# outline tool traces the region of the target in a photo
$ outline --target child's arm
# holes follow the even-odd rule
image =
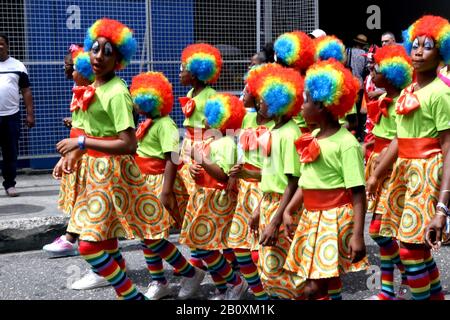
[[[175,152],[168,152],[164,154],[166,162],[164,174],[163,185],[162,191],[160,197],[161,202],[168,211],[169,211],[179,227],[181,227],[181,218],[179,215],[177,203],[173,189],[178,167],[175,162],[178,162],[178,154]]]
[[[262,198],[253,212],[249,223],[250,231],[257,237],[255,238],[259,238],[259,230],[260,212],[260,208],[262,200]]]
[[[291,199],[295,193],[297,189],[298,180],[299,178],[292,175],[287,175],[288,179],[288,184],[282,197],[280,201],[279,207],[275,215],[271,221],[264,230],[260,240],[260,244],[264,246],[274,246],[278,239],[278,234],[279,228],[283,221],[283,213]]]
[[[353,233],[349,243],[350,254],[350,258],[353,263],[359,262],[365,257],[366,253],[366,249],[364,241],[364,224],[366,209],[366,197],[365,190],[364,186],[360,186],[351,188],[352,194],[352,200],[354,216],[353,219],[354,224],[353,227]]]
[[[222,168],[215,164],[211,162],[208,158],[204,157],[202,162],[200,164],[203,169],[212,177],[218,181],[221,182],[227,182],[228,180],[228,175],[224,172]]]
[[[297,188],[297,190],[284,211],[283,216],[283,223],[285,235],[290,241],[292,241],[294,233],[295,233],[293,222],[293,215],[301,208],[303,201],[303,193],[301,188]]]

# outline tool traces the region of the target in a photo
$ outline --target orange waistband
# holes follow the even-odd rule
[[[103,152],[90,149],[87,149],[87,154],[92,157],[98,158],[101,157],[110,157],[115,155]],[[103,137],[99,137],[91,136],[87,135],[88,138],[99,140],[115,140],[119,137],[115,136]]]
[[[85,135],[85,133],[83,129],[72,127],[70,131],[70,138],[77,138],[82,135]]]
[[[164,159],[155,158],[151,157],[142,157],[136,154],[134,157],[137,164],[143,174],[152,175],[158,175],[164,173],[166,164],[166,160]]]
[[[244,163],[243,168],[249,171],[252,171],[261,172],[261,169],[249,163]],[[259,182],[259,180],[251,178],[246,178],[243,180],[250,182]]]
[[[429,158],[435,154],[441,152],[440,142],[438,138],[398,138],[398,157],[408,159],[424,159]]]
[[[387,139],[375,136],[374,137],[374,147],[373,151],[377,153],[380,153],[384,148],[388,147],[392,140]]]
[[[217,189],[223,190],[227,188],[227,183],[223,183],[218,181],[211,176],[203,169],[199,175],[195,180],[196,184],[202,187]]]
[[[194,141],[202,141],[204,140],[204,136],[206,129],[202,128],[200,128],[186,127],[185,136],[187,138]]]
[[[304,207],[309,211],[327,210],[344,206],[344,205],[352,203],[351,192],[344,188],[337,188],[339,189],[321,190],[311,190],[303,189]]]

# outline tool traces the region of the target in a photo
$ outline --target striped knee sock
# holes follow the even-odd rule
[[[412,294],[413,300],[426,300],[430,298],[430,279],[426,264],[424,258],[424,249],[422,248],[414,249],[400,248],[400,254],[401,260],[405,268],[406,273],[408,281]]]
[[[189,264],[175,245],[164,239],[158,240],[146,240],[144,241],[147,246],[147,248],[151,249],[153,253],[157,254],[168,263],[177,270],[178,273],[185,277],[192,278],[195,274],[195,270],[193,266]]]
[[[191,256],[189,260],[189,263],[194,266],[205,271],[207,270],[207,268],[204,263],[202,259],[200,258],[196,249],[191,249]]]
[[[251,251],[248,249],[234,249],[235,254],[237,262],[239,265],[240,270],[245,279],[249,285],[257,300],[268,300],[268,296],[264,289],[260,279],[256,265],[253,263],[252,258]]]
[[[252,252],[251,250],[252,259],[255,265],[258,265],[259,255],[259,251],[257,250],[253,250]]]
[[[328,295],[331,300],[342,300],[342,282],[340,278],[341,277],[333,277],[335,278],[331,278],[328,283]]]
[[[114,288],[119,298],[126,300],[140,300],[145,299],[144,295],[138,291],[136,287],[122,270],[114,258],[105,251],[105,247],[107,247],[111,244],[107,241],[100,242],[93,242],[79,241],[79,251],[82,256],[92,267],[96,273],[104,277]]]
[[[424,258],[427,269],[429,274],[430,280],[430,300],[445,300],[445,297],[443,292],[442,289],[440,278],[439,270],[433,258],[429,249],[425,249]]]
[[[150,274],[153,281],[157,281],[162,283],[166,285],[167,281],[164,274],[164,270],[162,258],[150,248],[143,242],[141,242],[141,246],[143,251],[145,260],[147,265],[147,268]]]
[[[233,270],[237,270],[239,269],[239,265],[233,249],[228,248],[222,250],[224,258],[225,258],[228,263],[232,266]]]
[[[236,275],[236,274],[220,252],[221,251],[215,250],[204,250],[196,249],[199,256],[207,265],[209,270],[216,272],[229,283],[233,285],[237,285],[241,283],[241,278]]]
[[[110,246],[105,247],[105,251],[115,260],[120,267],[123,272],[126,272],[126,264],[125,260],[122,255],[119,249],[119,244],[117,239],[115,242],[113,241]]]
[[[227,290],[227,281],[216,272],[207,268],[202,260],[199,255],[197,249],[191,249],[191,257],[189,261],[191,265],[192,265],[205,271],[208,271],[213,281],[215,286],[219,292],[220,294],[224,294]]]

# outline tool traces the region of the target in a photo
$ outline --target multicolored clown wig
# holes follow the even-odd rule
[[[438,16],[426,15],[421,18],[412,24],[408,29],[403,32],[404,45],[409,55],[412,48],[413,41],[418,37],[422,36],[426,36],[432,38],[435,42],[436,47],[438,48],[441,56],[445,64],[450,64],[450,25],[448,20],[444,18]]]
[[[246,112],[243,102],[236,97],[232,95],[228,94],[218,94],[208,99],[205,105],[205,114],[207,121],[208,125],[212,128],[218,129],[224,133],[228,129],[236,130],[241,128],[242,122]]]
[[[89,53],[83,51],[83,47],[74,46],[72,47],[71,48],[71,54],[74,65],[74,70],[75,70],[84,78],[92,82],[95,80],[95,75],[94,75],[90,61]]]
[[[147,72],[138,75],[133,78],[130,90],[133,101],[139,108],[142,111],[154,118],[161,117],[168,115],[172,110],[174,100],[172,88],[171,84],[163,74],[159,72]]]
[[[334,116],[336,118],[341,118],[350,110],[356,101],[357,95],[359,88],[359,81],[352,74],[350,70],[344,67],[341,63],[334,59],[330,59],[325,61],[320,61],[309,68],[306,74],[305,81],[305,88],[309,93],[313,101],[322,103]]]
[[[247,88],[248,92],[254,97],[258,96],[257,95],[256,88],[257,90],[257,84],[259,77],[260,74],[264,72],[264,70],[268,69],[272,69],[277,68],[282,69],[284,68],[280,65],[275,63],[271,63],[267,64],[264,64],[253,66],[247,74],[245,81]]]
[[[133,31],[119,21],[106,18],[97,20],[88,30],[84,42],[85,51],[89,51],[97,38],[104,37],[116,47],[122,58],[117,67],[118,70],[124,69],[130,62],[137,49],[137,43],[133,35]]]
[[[411,59],[402,45],[390,45],[379,48],[374,55],[376,66],[387,81],[397,88],[402,89],[409,85],[412,81],[413,73],[413,68]]]
[[[346,58],[345,47],[341,40],[334,36],[324,36],[314,40],[315,46],[315,62],[333,58],[342,63],[345,63]]]
[[[209,84],[215,83],[218,79],[222,68],[222,58],[219,50],[213,46],[205,43],[201,43],[199,44],[193,44],[188,46],[183,50],[181,59],[182,63],[182,68],[184,68],[199,80]]]
[[[268,108],[268,116],[284,116],[291,117],[297,115],[299,112],[303,103],[303,95],[304,83],[303,78],[298,71],[280,66],[276,64],[267,64],[256,77],[256,79],[249,81],[250,87],[255,93],[255,97],[265,102]]]
[[[276,61],[281,63],[286,66],[294,68],[302,72],[306,71],[307,68],[314,63],[314,56],[315,52],[313,40],[306,34],[300,31],[292,31],[294,32],[284,33],[278,37],[274,44],[274,49],[276,57]]]

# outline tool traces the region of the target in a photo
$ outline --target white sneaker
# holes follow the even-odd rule
[[[225,300],[226,296],[225,298],[225,293],[217,293],[215,294],[207,300]]]
[[[67,240],[65,235],[64,235],[57,238],[51,243],[44,246],[43,245],[43,250],[47,252],[51,257],[58,257],[71,256],[78,255],[78,246],[76,242],[75,243],[71,243],[71,242]]]
[[[148,299],[153,300],[158,300],[162,298],[171,294],[171,290],[170,292],[168,281],[164,285],[162,282],[156,281],[152,281],[149,285],[147,291],[145,295]]]
[[[73,283],[70,287],[70,289],[75,290],[85,290],[97,288],[107,286],[111,285],[110,284],[106,279],[101,276],[97,275],[93,270],[90,270],[86,275],[77,281]]]
[[[194,268],[195,270],[195,274],[192,278],[184,277],[181,281],[181,288],[178,295],[178,299],[184,300],[188,299],[193,296],[198,289],[206,274],[206,272],[198,268]]]
[[[241,279],[241,283],[228,289],[225,295],[226,300],[240,300],[244,295],[247,292],[248,286],[247,282],[245,280]]]
[[[6,194],[10,197],[15,197],[19,196],[19,195],[15,187],[11,187],[7,189],[6,190]]]
[[[401,300],[411,300],[412,298],[412,294],[409,286],[407,285],[400,285],[399,289],[397,293],[397,298]]]

